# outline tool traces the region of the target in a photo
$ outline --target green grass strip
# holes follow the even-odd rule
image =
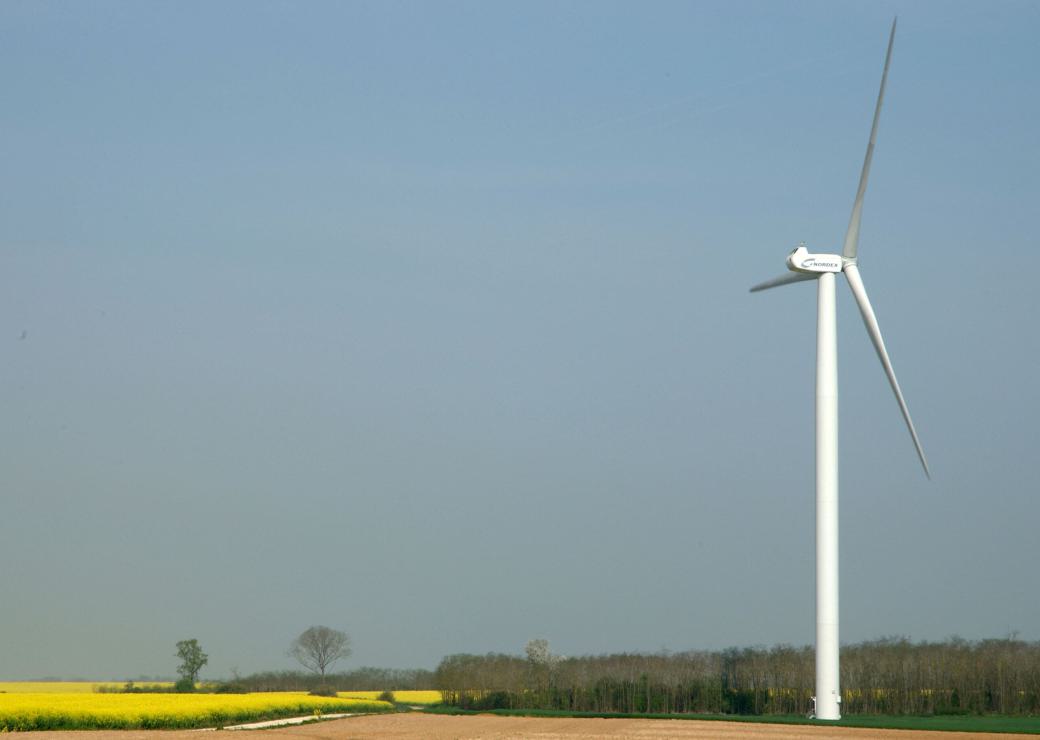
[[[573,712],[561,710],[520,709],[469,710],[441,705],[424,708],[424,712],[433,713],[467,715],[490,714],[506,716],[559,717],[621,719],[656,719],[721,721],[800,725],[814,725],[882,729],[928,730],[937,731],[991,733],[1040,734],[1040,716],[977,715],[902,716],[892,715],[849,715],[838,721],[811,720],[800,715],[743,715],[636,713],[632,714],[608,712]]]

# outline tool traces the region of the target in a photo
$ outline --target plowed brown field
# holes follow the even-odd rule
[[[1020,740],[1021,735],[868,729],[686,720],[608,719],[504,717],[490,715],[456,716],[409,713],[401,714],[361,716],[294,727],[247,731],[258,740],[356,740],[367,739],[428,740],[517,740],[530,738],[536,740],[609,739],[662,740],[764,738],[771,740],[829,739],[953,740],[974,737],[990,740]],[[213,735],[196,731],[76,731],[72,732],[35,732],[22,734],[28,740],[202,740]],[[234,740],[249,740],[229,731],[222,731],[220,736]]]

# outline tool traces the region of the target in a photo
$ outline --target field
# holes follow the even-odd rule
[[[415,706],[427,706],[440,703],[442,699],[440,691],[431,690],[402,690],[393,692],[394,698],[397,703]],[[338,696],[346,698],[367,699],[376,699],[383,692],[377,691],[353,691],[349,692],[339,692]]]
[[[61,693],[53,691],[47,693],[0,693],[0,731],[111,729],[141,729],[214,727],[282,717],[341,713],[389,711],[393,707],[389,703],[361,698],[335,698],[317,697],[295,692],[244,694],[178,694],[168,693],[146,694],[96,693]]]
[[[770,740],[957,740],[974,736],[986,740],[1011,740],[1022,735],[871,729],[825,726],[798,726],[717,721],[486,716],[450,716],[414,712],[401,714],[366,715],[299,727],[262,730],[264,740],[361,740],[391,738],[398,740],[517,740],[536,737],[540,740],[616,740],[638,738],[642,740],[735,740],[739,738]],[[45,732],[33,736],[33,740],[123,740],[127,735],[114,732],[83,732],[71,733]],[[196,731],[135,731],[131,740],[199,740]]]
[[[719,721],[651,719],[563,717],[526,717],[493,715],[451,716],[422,713],[410,713],[352,718],[311,727],[306,733],[308,740],[351,740],[392,737],[397,740],[504,739],[536,737],[540,740],[579,740],[635,738],[642,740],[696,740],[740,738],[766,738],[770,740],[797,740],[803,738],[822,740],[956,740],[975,736],[987,740],[1021,738],[1023,735],[917,730],[906,730],[811,725],[792,725]],[[305,734],[285,732],[285,740],[300,738]]]
[[[964,716],[928,717],[851,716],[836,725],[804,724],[804,718],[788,716],[754,716],[731,722],[729,717],[702,715],[696,719],[643,716],[569,716],[562,712],[505,710],[483,713],[432,707],[442,699],[438,691],[394,691],[397,703],[428,707],[434,712],[390,713],[391,705],[377,700],[380,691],[340,692],[337,698],[315,697],[302,692],[274,692],[249,694],[101,693],[97,689],[123,687],[119,682],[0,682],[0,731],[42,731],[56,737],[64,731],[76,730],[76,740],[116,740],[125,736],[107,731],[134,730],[133,740],[145,740],[144,730],[162,730],[153,740],[176,740],[178,729],[216,727],[282,717],[345,713],[368,715],[309,726],[305,734],[286,728],[265,731],[265,736],[284,735],[286,740],[382,737],[411,738],[521,738],[535,735],[544,740],[572,738],[722,738],[755,737],[789,740],[796,738],[890,738],[953,740],[958,737],[1019,737],[1013,733],[1040,734],[1040,719],[1034,717]]]
[[[779,725],[794,725],[803,728],[822,727],[885,730],[934,731],[981,734],[992,737],[994,733],[1040,734],[1040,717],[989,715],[928,715],[924,716],[904,715],[848,715],[833,723],[823,723],[798,715],[746,715],[740,716],[712,714],[636,714],[569,712],[553,710],[510,710],[500,709],[484,712],[447,707],[429,707],[430,713],[477,716],[495,715],[517,717],[629,720],[635,719],[731,723]]]
[[[62,694],[77,693],[93,693],[103,688],[108,689],[118,689],[124,686],[124,682],[61,681],[32,681],[30,682],[0,682],[0,694],[7,693],[49,693],[58,693]],[[172,686],[172,682],[141,682],[134,685],[141,687],[151,687]]]

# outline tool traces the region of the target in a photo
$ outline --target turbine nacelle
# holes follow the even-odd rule
[[[789,270],[802,273],[836,273],[841,272],[844,266],[844,261],[842,255],[832,254],[814,254],[808,252],[804,244],[800,245],[788,255],[786,262]]]

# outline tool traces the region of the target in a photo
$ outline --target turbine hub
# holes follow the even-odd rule
[[[842,256],[837,254],[817,254],[809,253],[804,245],[800,245],[788,255],[786,262],[789,270],[804,273],[837,273],[842,271],[844,266]]]

